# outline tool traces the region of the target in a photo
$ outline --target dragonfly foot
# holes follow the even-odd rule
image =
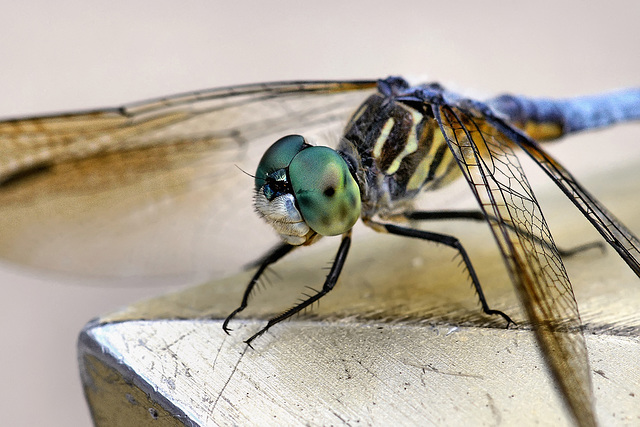
[[[227,317],[224,321],[222,327],[223,331],[228,335],[230,335],[230,331],[234,331],[228,327],[229,322],[232,320],[239,311],[238,309],[237,309],[228,316]]]
[[[500,315],[507,323],[505,328],[508,329],[511,324],[512,324],[517,327],[517,323],[512,320],[508,315],[501,311],[497,310],[489,310],[484,312],[487,314],[492,315]]]
[[[268,328],[263,328],[246,340],[243,342],[246,344],[251,348],[253,349],[253,347],[251,343],[257,338],[266,332]]]

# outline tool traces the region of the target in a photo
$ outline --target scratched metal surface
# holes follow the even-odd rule
[[[170,413],[188,424],[215,425],[460,425],[472,423],[476,425],[569,425],[536,349],[535,342],[528,332],[463,327],[391,325],[384,323],[365,323],[291,322],[280,329],[276,339],[245,352],[238,335],[229,338],[221,330],[219,322],[175,321],[156,321],[112,324],[92,331],[92,338],[120,356],[129,368],[136,370],[148,386],[141,388],[154,399],[159,395],[179,409]],[[640,416],[637,401],[639,368],[636,363],[619,370],[619,360],[636,360],[640,345],[637,340],[613,335],[588,336],[599,418],[603,425],[628,425],[637,423]],[[119,393],[122,406],[134,406],[123,396],[131,390],[123,389]],[[240,331],[258,327],[259,322],[246,322]],[[143,410],[135,422],[150,418],[150,414]],[[113,405],[114,414],[122,407]]]
[[[283,309],[304,291],[303,285],[319,283],[324,262],[332,257],[332,246],[279,266],[268,285],[255,297],[243,320],[233,322],[231,337],[221,331],[221,320],[237,303],[248,273],[133,305],[105,317],[85,331],[84,349],[101,348],[134,372],[135,381],[147,384],[145,390],[175,404],[174,412],[199,425],[280,424],[349,425],[357,422],[376,425],[399,424],[457,425],[472,422],[476,425],[514,424],[569,425],[569,421],[549,377],[496,252],[482,224],[448,223],[438,229],[458,232],[477,266],[491,305],[506,312],[522,324],[516,329],[504,330],[501,320],[481,316],[473,291],[447,249],[370,233],[359,236],[338,286],[314,311],[277,327],[256,342],[254,350],[247,350],[241,341],[256,331],[265,319]],[[573,281],[586,330],[598,416],[602,425],[626,425],[639,422],[640,355],[640,285],[614,252],[594,250],[567,259],[566,264]],[[585,182],[598,195],[608,189],[605,198],[633,231],[640,228],[633,203],[625,203],[628,194],[640,191],[636,161],[593,176]],[[546,184],[538,193],[559,243],[566,246],[595,239],[587,224]]]

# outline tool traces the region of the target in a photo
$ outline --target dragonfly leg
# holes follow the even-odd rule
[[[290,251],[296,247],[285,243],[283,243],[275,247],[262,258],[259,262],[259,267],[247,286],[244,293],[240,306],[233,311],[225,320],[222,327],[227,334],[232,330],[228,328],[228,323],[239,313],[247,307],[249,298],[260,277],[269,266],[282,258],[290,252]]]
[[[407,219],[414,220],[450,220],[461,219],[479,221],[485,221],[485,215],[479,210],[467,210],[453,211],[444,210],[440,211],[418,211],[410,212],[404,215]],[[568,249],[557,247],[559,254],[564,257],[569,257],[581,252],[589,250],[594,248],[598,248],[604,252],[606,245],[600,241],[594,241],[588,243],[576,246]],[[508,227],[534,240],[544,246],[551,249],[551,244],[545,240],[520,227],[515,226],[512,224],[504,224]]]
[[[336,256],[329,273],[326,278],[322,289],[315,294],[298,304],[279,315],[269,320],[267,324],[255,334],[245,341],[250,347],[252,341],[266,332],[271,327],[289,318],[309,306],[313,304],[328,293],[333,289],[338,279],[347,257],[351,242],[350,231],[344,235]]]
[[[499,315],[507,321],[507,327],[511,324],[516,324],[509,316],[502,311],[491,309],[488,304],[485,297],[479,280],[472,265],[471,261],[466,251],[458,239],[452,236],[399,226],[394,224],[383,224],[383,226],[389,233],[402,236],[421,239],[440,243],[452,247],[458,251],[462,258],[468,271],[481,304],[484,313],[491,315]]]

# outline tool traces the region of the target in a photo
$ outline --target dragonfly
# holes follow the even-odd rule
[[[640,119],[640,88],[561,100],[502,95],[483,102],[463,97],[436,84],[411,85],[400,77],[379,80],[345,81],[304,81],[247,85],[176,95],[116,108],[0,121],[0,257],[36,268],[100,276],[193,278],[197,271],[209,276],[236,264],[224,257],[240,252],[248,257],[262,253],[240,304],[222,324],[226,332],[233,317],[246,308],[253,290],[266,269],[299,247],[311,245],[325,236],[342,236],[340,245],[322,289],[273,319],[245,342],[249,344],[268,329],[313,304],[335,287],[349,252],[352,226],[359,218],[375,231],[448,245],[460,254],[485,313],[502,317],[509,326],[510,316],[489,306],[468,254],[455,236],[429,232],[415,226],[420,221],[457,218],[487,221],[555,381],[579,425],[595,425],[588,358],[578,309],[570,281],[539,204],[516,155],[518,149],[530,156],[584,215],[635,273],[640,276],[640,241],[539,144],[572,133]],[[465,179],[478,203],[479,211],[421,211],[414,208],[415,198]],[[282,241],[270,250],[273,240],[253,244],[260,236],[226,237],[205,231],[211,228],[236,233],[251,227],[236,218],[235,198],[249,204],[252,197],[259,216],[274,228]],[[257,165],[253,184],[239,178],[233,163]],[[185,211],[206,218],[193,224],[175,219]],[[106,249],[119,243],[119,250]]]

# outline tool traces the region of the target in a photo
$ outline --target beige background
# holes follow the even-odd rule
[[[637,54],[640,37],[637,22],[640,12],[637,2],[617,2],[606,5],[586,5],[581,2],[531,2],[526,6],[488,6],[473,2],[437,2],[324,2],[312,7],[296,2],[260,2],[238,3],[143,1],[123,3],[43,2],[4,6],[0,15],[0,117],[6,117],[114,105],[160,95],[217,86],[270,80],[381,77],[391,74],[424,75],[431,79],[488,94],[504,91],[534,95],[571,95],[639,84],[640,59]],[[75,358],[75,339],[83,324],[93,317],[140,298],[162,292],[161,288],[140,289],[83,287],[4,264],[0,266],[0,331],[2,380],[0,384],[0,422],[5,425],[88,425],[89,419],[79,383]],[[606,157],[585,152],[587,168],[599,166],[597,162],[638,156],[609,150]],[[574,161],[580,150],[578,137],[559,148]]]

